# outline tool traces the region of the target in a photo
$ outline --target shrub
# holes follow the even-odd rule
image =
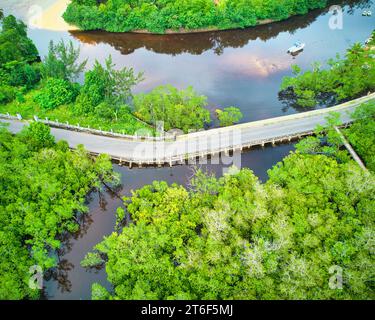
[[[72,81],[76,80],[85,67],[87,62],[87,59],[80,63],[78,62],[80,53],[80,48],[75,48],[71,40],[67,45],[62,39],[58,44],[54,45],[53,41],[50,42],[48,55],[45,57],[44,62],[42,66],[42,74],[45,79],[52,77]]]
[[[105,101],[96,106],[95,109],[95,114],[100,118],[101,118],[109,120],[113,120],[117,121],[120,118],[125,114],[127,114],[131,113],[130,109],[127,105],[111,104],[107,101]]]
[[[14,61],[23,61],[32,62],[37,61],[39,55],[37,50],[32,40],[27,37],[27,27],[22,21],[18,21],[14,16],[11,15],[4,18],[2,22],[2,30],[0,34],[0,65],[6,64],[6,63]]]
[[[81,266],[85,268],[96,267],[101,265],[105,262],[104,261],[101,257],[100,254],[96,253],[89,252],[81,262]]]
[[[45,85],[41,90],[35,97],[35,101],[44,109],[53,109],[61,105],[70,103],[74,102],[79,92],[79,84],[73,84],[68,81],[61,79],[50,78],[46,81]]]
[[[179,90],[170,85],[165,86],[160,86],[156,88],[148,94],[139,94],[134,97],[135,114],[143,120],[151,124],[155,125],[157,121],[163,121],[165,130],[169,130],[175,128],[181,129],[187,132],[191,129],[198,129],[203,128],[205,124],[210,122],[210,114],[208,110],[204,108],[207,102],[207,98],[196,94],[192,87],[189,87],[185,90]]]
[[[12,101],[15,97],[16,93],[14,88],[8,85],[4,85],[4,84],[0,86],[0,103],[4,104]]]
[[[50,148],[54,146],[55,142],[55,138],[51,134],[49,127],[40,122],[32,122],[29,126],[24,128],[19,135],[19,139],[26,144],[31,151],[37,151],[43,148]]]
[[[31,89],[34,85],[40,81],[40,69],[38,64],[35,64],[31,65],[26,63],[18,63],[10,70],[9,84],[13,86],[26,86],[27,89]]]
[[[86,72],[84,85],[82,86],[81,95],[86,95],[94,107],[105,101],[110,104],[120,105],[128,102],[132,97],[132,88],[143,80],[143,73],[136,74],[132,68],[123,68],[119,70],[115,69],[115,64],[113,64],[111,56],[110,55],[103,66],[97,61],[96,61],[92,70]]]
[[[227,126],[233,125],[233,124],[238,122],[242,119],[243,115],[238,107],[228,107],[223,110],[218,110],[218,118],[220,122],[220,126],[224,127]]]
[[[90,97],[84,94],[79,94],[73,106],[71,106],[72,113],[78,116],[83,115],[87,115],[93,112],[95,108],[95,106],[93,105],[91,100]]]

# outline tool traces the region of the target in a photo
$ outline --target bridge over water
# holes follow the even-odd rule
[[[75,148],[78,144],[83,144],[88,151],[93,154],[107,154],[114,160],[130,166],[156,165],[160,166],[180,164],[192,159],[203,158],[209,156],[214,157],[221,153],[227,155],[232,152],[238,153],[256,146],[286,142],[306,136],[312,135],[316,126],[325,124],[327,115],[331,112],[336,112],[340,113],[343,124],[347,124],[351,122],[350,114],[361,104],[375,99],[375,92],[368,95],[334,107],[263,120],[245,123],[223,128],[218,128],[179,136],[173,141],[169,140],[143,141],[135,138],[131,139],[96,135],[85,132],[73,131],[52,127],[51,132],[57,140],[66,140],[71,148]],[[29,122],[9,119],[0,119],[1,122],[9,123],[9,130],[14,133],[19,132]]]

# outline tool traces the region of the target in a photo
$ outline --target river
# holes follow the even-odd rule
[[[333,15],[326,10],[315,10],[304,16],[297,16],[282,22],[247,29],[195,34],[171,35],[113,34],[98,31],[88,32],[47,30],[51,28],[30,28],[29,34],[43,57],[47,53],[49,40],[71,40],[76,44],[81,46],[81,58],[88,58],[88,68],[97,60],[101,62],[110,54],[118,67],[126,66],[145,73],[145,80],[135,88],[135,92],[148,91],[156,86],[168,83],[180,88],[192,85],[198,93],[207,95],[209,103],[208,108],[212,111],[219,107],[238,106],[244,114],[243,122],[264,119],[303,111],[288,106],[278,99],[278,92],[282,78],[291,74],[291,64],[297,64],[304,69],[309,68],[314,61],[324,62],[338,53],[342,55],[349,46],[356,42],[363,42],[370,36],[375,24],[375,17],[362,17],[361,13],[366,8],[375,11],[373,1],[346,1],[343,7],[343,28],[334,30],[329,29],[329,22]],[[86,253],[106,235],[111,233],[115,224],[114,212],[123,202],[111,192],[104,191],[100,193],[93,193],[88,202],[90,211],[81,230],[76,235],[67,235],[66,244],[60,254],[60,264],[50,280],[45,282],[45,295],[47,299],[90,299],[91,284],[96,281],[109,288],[104,270],[86,270],[78,265]],[[129,195],[130,191],[157,180],[186,184],[192,173],[192,168],[188,166],[168,168],[129,169],[115,165],[115,170],[122,174],[122,188],[118,191],[118,195]],[[267,178],[266,171],[294,149],[294,144],[256,149],[242,155],[241,166],[250,168],[264,182]],[[35,5],[45,8],[56,2],[52,0],[16,1],[0,0],[0,7],[4,8],[5,13],[12,13],[28,22],[38,9]],[[297,39],[306,43],[306,49],[295,58],[286,54],[287,50]],[[218,176],[222,174],[223,165],[207,165],[202,168],[211,171]]]

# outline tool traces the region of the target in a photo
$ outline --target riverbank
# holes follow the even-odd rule
[[[34,27],[41,29],[49,30],[54,31],[77,31],[81,29],[73,25],[67,23],[62,16],[66,10],[71,1],[72,0],[56,0],[54,4],[44,9],[33,18],[32,19],[32,23]],[[217,27],[206,27],[208,28],[190,29],[185,29],[183,28],[178,30],[169,29],[165,30],[164,34],[190,34],[211,32],[216,31],[233,30],[240,29],[235,27],[226,29],[221,29]],[[127,32],[122,33],[146,34],[154,35],[161,34],[159,33],[151,32],[145,29],[140,29]],[[257,25],[245,27],[248,28],[279,22],[271,19],[265,19],[257,22]],[[288,19],[292,17],[298,15],[292,15]]]
[[[189,3],[178,1],[155,1],[151,4],[141,1],[136,4],[111,3],[107,5],[105,2],[98,5],[89,1],[80,1],[72,0],[63,15],[66,22],[77,25],[79,29],[87,31],[98,30],[104,30],[110,32],[128,32],[154,34],[181,34],[209,32],[223,30],[241,29],[285,20],[298,15],[304,15],[315,9],[328,7],[329,1],[315,1],[302,5],[298,5],[291,0],[287,0],[281,4],[277,1],[271,1],[267,4],[251,3],[250,7],[236,0],[229,2],[224,2],[219,5],[210,1],[205,0],[198,3]]]
[[[182,29],[184,28],[177,30],[169,29],[165,30],[164,34],[172,35],[175,34],[175,35],[182,34],[187,34],[204,33],[218,31],[224,31],[233,30],[244,29],[242,28],[238,28],[222,29],[215,27],[207,27],[209,28],[190,29]],[[156,35],[160,35],[160,33],[156,33],[143,29],[139,29],[141,30],[135,30],[127,32],[123,32],[126,33],[145,34]],[[256,24],[257,25],[245,27],[247,28],[256,27],[256,26],[265,25],[277,22],[279,22],[280,21],[275,21],[271,19],[266,19],[265,20],[261,20]],[[106,30],[102,30],[100,31],[104,31]]]

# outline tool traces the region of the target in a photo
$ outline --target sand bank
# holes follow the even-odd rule
[[[57,0],[50,6],[45,8],[41,8],[41,10],[36,10],[34,15],[30,18],[29,23],[30,26],[36,28],[50,30],[55,31],[59,31],[78,30],[78,28],[74,26],[67,24],[62,17],[62,15],[66,9],[71,0]]]

